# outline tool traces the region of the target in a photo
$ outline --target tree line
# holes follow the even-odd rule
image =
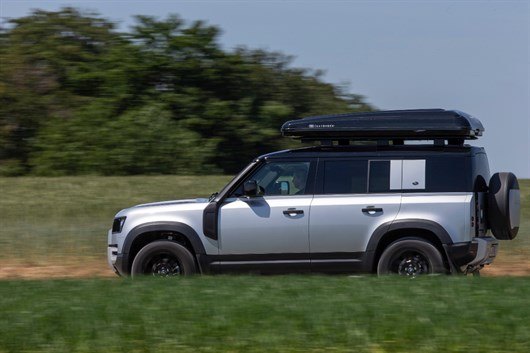
[[[321,71],[292,67],[292,58],[281,53],[242,47],[226,50],[219,43],[220,29],[200,21],[188,23],[174,14],[162,20],[146,16],[136,16],[134,25],[127,31],[119,31],[117,25],[97,14],[83,12],[74,8],[64,8],[56,12],[36,10],[26,17],[6,20],[0,30],[0,175],[66,175],[89,174],[105,175],[234,173],[257,155],[289,146],[292,142],[280,136],[279,129],[284,120],[317,114],[372,110],[360,95],[349,93],[346,88],[324,82]]]

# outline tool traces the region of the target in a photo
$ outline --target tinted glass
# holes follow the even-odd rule
[[[308,181],[310,162],[271,162],[264,165],[254,173],[251,177],[246,180],[255,180],[258,185],[258,194],[263,196],[282,195],[301,195],[305,194]],[[231,195],[236,197],[243,195],[242,185]]]
[[[377,193],[386,192],[390,192],[390,161],[370,161],[369,188],[369,192]]]
[[[490,174],[488,162],[486,154],[482,153],[477,153],[474,159],[472,159],[473,163],[473,170],[472,177],[474,181],[473,191],[482,192],[487,191],[488,187],[487,185],[490,179]]]
[[[366,193],[367,183],[367,161],[358,161],[347,160],[343,161],[324,161],[324,186],[323,190],[324,194],[341,194]]]
[[[426,163],[426,189],[430,192],[453,192],[472,191],[471,170],[471,163],[470,158],[462,156],[463,157],[444,157],[428,159]]]

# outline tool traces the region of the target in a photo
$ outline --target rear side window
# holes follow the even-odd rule
[[[471,159],[466,156],[438,156],[425,159],[366,160],[328,160],[323,162],[324,166],[321,170],[323,174],[322,189],[323,194],[343,194],[413,192],[467,192],[472,190]]]
[[[426,190],[429,192],[455,192],[472,191],[471,178],[471,167],[470,158],[454,156],[456,157],[449,157],[431,158],[427,160],[426,167]]]
[[[366,161],[354,160],[339,160],[335,161],[324,161],[324,181],[323,194],[343,194],[366,193],[367,187],[367,170],[368,162]]]
[[[472,160],[472,171],[473,187],[473,191],[479,192],[483,192],[487,191],[490,178],[490,174],[488,162],[487,158],[485,153],[477,153]]]
[[[373,193],[390,192],[390,161],[370,161],[369,180],[369,192]]]
[[[380,193],[390,191],[390,160],[381,161],[353,160],[333,160],[333,161],[324,161],[323,194],[341,194]]]

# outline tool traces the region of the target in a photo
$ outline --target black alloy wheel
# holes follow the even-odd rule
[[[429,274],[429,262],[427,258],[420,253],[412,251],[408,251],[393,259],[390,268],[391,272],[396,273],[400,275],[410,276],[414,277],[423,274]]]
[[[186,275],[191,275],[197,273],[195,262],[190,251],[180,244],[172,241],[164,240],[157,240],[143,247],[138,253],[134,259],[131,270],[131,274],[133,278],[137,276],[170,277],[176,277]]]
[[[432,274],[443,273],[447,272],[445,268],[441,254],[435,246],[425,240],[418,238],[404,238],[396,241],[389,245],[383,252],[378,263],[377,270],[378,275],[399,275],[414,278],[418,276]]]
[[[177,258],[169,254],[161,254],[158,256],[153,258],[151,262],[146,266],[144,274],[148,275],[150,274],[155,277],[165,277],[178,276],[182,274],[181,270],[181,266]]]

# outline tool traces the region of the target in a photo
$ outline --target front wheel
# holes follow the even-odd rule
[[[411,277],[416,277],[420,275],[442,273],[446,272],[443,261],[442,256],[436,247],[427,241],[417,238],[405,238],[394,242],[385,249],[378,263],[377,270],[378,275],[392,274]]]
[[[174,242],[163,240],[155,241],[147,245],[140,250],[134,259],[131,270],[132,278],[144,275],[156,277],[174,277],[184,275],[191,275],[196,273],[196,266],[192,254],[183,246]]]

